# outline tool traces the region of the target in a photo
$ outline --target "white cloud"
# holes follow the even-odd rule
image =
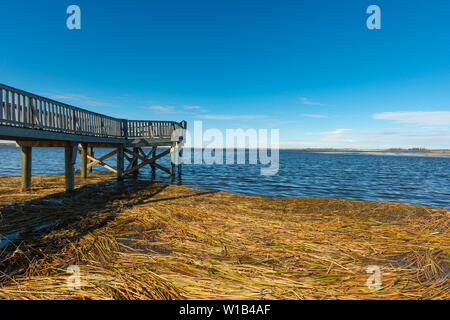
[[[266,116],[256,115],[211,115],[204,115],[200,118],[211,120],[236,120],[243,119],[247,120],[258,119],[264,118]]]
[[[341,135],[349,132],[353,130],[350,129],[338,129],[331,131],[322,132],[319,134],[326,135]]]
[[[386,112],[375,114],[373,115],[373,119],[385,120],[389,120],[398,122],[403,123],[410,123],[422,125],[450,125],[450,111],[435,111],[433,112]]]
[[[397,129],[389,130],[363,130],[341,129],[337,129],[332,131],[304,133],[308,138],[304,140],[290,141],[286,141],[281,143],[283,147],[319,147],[342,148],[388,148],[399,147],[404,148],[421,147],[433,149],[450,149],[450,130],[423,130],[409,131]]]
[[[171,106],[162,106],[157,105],[149,107],[149,109],[154,110],[159,113],[173,113],[173,109],[175,109]]]
[[[202,108],[199,106],[189,106],[187,105],[183,107],[185,108],[183,109],[188,110],[192,110],[196,109],[197,110]]]
[[[328,118],[328,115],[316,114],[302,114],[300,115],[304,117],[317,118]]]
[[[312,102],[312,101],[305,97],[302,97],[299,99],[303,104],[308,105],[313,105],[320,106],[324,106],[325,104],[320,103],[316,102]]]
[[[59,95],[51,95],[51,98],[55,100],[64,100],[68,101],[73,104],[76,104],[81,107],[84,105],[89,106],[95,107],[104,106],[111,106],[111,104],[103,102],[101,102],[86,96],[78,94],[61,94]]]

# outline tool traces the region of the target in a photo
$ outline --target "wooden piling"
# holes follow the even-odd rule
[[[176,162],[175,158],[176,154],[175,151],[177,144],[178,143],[174,143],[171,148],[170,150],[171,160],[171,166],[170,173],[171,177],[174,177],[175,175],[175,162]]]
[[[75,158],[74,151],[74,147],[71,145],[69,145],[65,147],[65,175],[66,191],[73,191],[74,189],[74,179],[75,165],[74,156]]]
[[[82,144],[81,153],[81,177],[84,179],[88,178],[87,177],[87,165],[88,159],[87,157],[88,149],[86,144]]]
[[[152,172],[152,176],[153,178],[156,174],[156,168],[153,162],[149,165],[151,165]],[[156,156],[156,147],[154,147],[152,153],[151,158],[155,158]]]
[[[138,159],[139,158],[135,157],[132,164],[132,167],[134,167],[138,165]],[[139,154],[140,148],[135,147],[134,146],[133,151],[135,154]],[[136,174],[140,171],[138,170],[134,171],[134,173]]]
[[[178,174],[179,178],[181,178],[182,172],[182,166],[183,150],[182,146],[185,142],[184,140],[186,136],[187,124],[187,122],[183,120],[180,124],[183,129],[184,129],[183,140],[182,144],[177,144],[178,150]]]
[[[32,164],[32,147],[22,147],[22,190],[25,191],[29,190],[31,188]]]
[[[178,176],[181,177],[182,173],[182,160],[181,162],[183,155],[183,149],[179,144],[178,147]]]
[[[94,148],[92,147],[88,147],[87,153],[89,156],[94,157]],[[88,167],[88,172],[91,173],[92,173],[92,169],[93,170],[91,166],[89,169]],[[89,160],[87,161],[90,163],[93,161]]]
[[[123,179],[124,165],[124,149],[123,145],[120,145],[117,149],[117,178],[118,180],[122,180]]]

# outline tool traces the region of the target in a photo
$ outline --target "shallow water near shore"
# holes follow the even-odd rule
[[[279,173],[270,177],[259,174],[261,166],[245,164],[183,165],[183,178],[172,181],[169,175],[161,171],[157,171],[155,180],[203,189],[224,191],[241,194],[283,197],[318,197],[401,202],[450,208],[450,158],[442,157],[449,155],[429,154],[394,156],[390,154],[363,152],[351,152],[345,153],[280,150]],[[60,148],[33,148],[33,175],[61,174],[64,172],[64,151]],[[20,175],[20,149],[13,147],[0,147],[0,176]],[[152,179],[151,169],[147,166],[140,170],[139,179]],[[108,153],[111,149],[95,149],[95,157]],[[159,160],[163,166],[169,167],[169,156]],[[97,165],[93,172],[103,172],[107,170]],[[115,157],[106,160],[109,165],[115,166]],[[80,158],[77,157],[76,169],[80,169]]]

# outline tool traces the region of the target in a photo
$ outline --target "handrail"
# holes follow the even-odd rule
[[[179,123],[174,121],[146,121],[119,119],[79,108],[5,85],[0,84],[0,125],[42,130],[63,133],[112,138],[128,139],[133,138],[170,138],[174,130],[185,126],[184,122]]]

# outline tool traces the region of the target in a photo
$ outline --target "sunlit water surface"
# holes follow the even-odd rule
[[[172,181],[169,175],[158,170],[155,180],[203,189],[224,191],[241,194],[286,197],[320,197],[403,202],[443,207],[450,207],[450,158],[445,158],[449,154],[414,154],[422,156],[391,156],[378,153],[362,152],[318,152],[282,150],[279,155],[279,174],[268,176],[260,175],[260,165],[238,164],[216,164],[212,165],[200,164],[184,164],[182,178]],[[59,174],[64,173],[64,151],[60,148],[34,148],[32,170],[34,175]],[[20,149],[15,147],[0,147],[0,175],[20,175]],[[147,166],[140,170],[139,178],[152,179],[151,168]],[[98,157],[111,151],[108,149],[95,149],[95,156]],[[165,157],[159,162],[169,168],[169,157]],[[115,167],[115,157],[105,162]],[[102,166],[95,166],[94,171],[107,171]],[[76,168],[80,168],[80,158],[77,157]]]

